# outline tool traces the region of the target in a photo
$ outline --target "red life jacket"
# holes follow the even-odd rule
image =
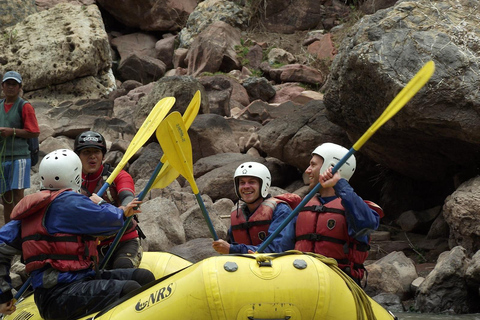
[[[340,197],[323,205],[322,205],[318,198],[314,196],[301,211],[298,216],[296,224],[296,240],[295,249],[304,252],[314,252],[337,260],[339,267],[352,277],[359,280],[363,278],[365,269],[363,264],[367,257],[370,246],[355,239],[348,234],[348,228],[345,216],[345,210],[341,203]]]
[[[98,172],[93,175],[99,175],[94,189],[91,193],[86,187],[82,185],[81,193],[89,197],[94,193],[98,193],[101,188],[106,180],[103,179],[103,176],[110,176],[110,165],[106,164],[100,168]],[[117,188],[114,182],[107,188],[105,193],[103,194],[102,199],[115,206],[118,206],[120,203],[118,196]],[[120,240],[121,242],[133,239],[138,237],[137,225],[139,225],[135,219],[131,219],[130,223],[121,239]],[[114,240],[115,236],[114,235],[102,240],[99,245],[100,246],[110,245]],[[82,179],[86,180],[85,179],[86,175],[82,173]],[[93,179],[97,179],[94,176]]]
[[[268,230],[272,219],[273,213],[278,203],[285,203],[292,208],[296,207],[300,203],[301,199],[299,195],[287,193],[265,199],[249,218],[245,212],[246,206],[242,206],[231,212],[231,227],[234,240],[238,243],[257,246],[261,244],[266,238],[268,234]]]
[[[98,260],[97,243],[95,237],[62,233],[52,234],[48,233],[44,224],[45,214],[51,202],[60,194],[67,190],[54,191],[45,190],[27,196],[22,199],[14,209],[12,213],[12,219],[17,220],[21,220],[21,231],[23,256],[26,266],[27,274],[50,264],[53,268],[62,272],[84,270],[90,268],[93,262]]]

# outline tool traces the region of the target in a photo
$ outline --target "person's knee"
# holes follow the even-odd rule
[[[138,282],[130,280],[126,281],[122,289],[120,296],[123,296],[129,293],[130,292],[135,290],[141,287],[141,286]]]
[[[140,268],[135,270],[132,276],[132,280],[134,280],[143,286],[144,285],[150,282],[155,280],[155,277],[151,271],[144,269],[143,269]]]
[[[113,269],[122,269],[133,268],[135,267],[132,260],[128,258],[124,257],[118,259],[116,259],[113,264]]]

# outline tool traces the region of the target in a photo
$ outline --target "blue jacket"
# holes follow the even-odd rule
[[[295,243],[295,226],[294,221],[291,221],[275,238],[264,250],[265,253],[282,252],[294,249]],[[272,220],[269,227],[267,237],[274,232],[283,221],[292,211],[288,205],[284,203],[279,203],[276,207],[273,213]],[[259,246],[240,244],[232,242],[229,253],[248,253],[248,249],[255,253]],[[229,237],[234,241],[230,227],[229,232]]]
[[[349,235],[364,243],[368,243],[368,235],[374,230],[378,229],[380,222],[380,217],[376,211],[372,209],[365,203],[363,199],[356,194],[346,179],[340,179],[334,187],[336,196],[341,198],[341,202],[345,209],[345,215],[347,222]],[[320,201],[326,203],[336,198],[337,197],[328,197],[324,198],[320,198]]]
[[[47,230],[50,234],[63,233],[97,236],[107,236],[117,233],[123,225],[124,219],[123,210],[109,204],[103,204],[99,206],[94,203],[86,196],[67,190],[54,199],[47,210],[44,223]],[[13,220],[0,229],[0,303],[10,301],[12,297],[11,290],[11,281],[9,274],[10,267],[13,256],[17,254],[21,254],[21,221]],[[50,269],[44,270],[36,270],[32,272],[32,286],[34,289],[38,287],[43,287],[47,288],[62,283],[69,283],[90,276],[94,276],[95,272],[92,268],[76,272],[60,272]],[[48,272],[48,277],[43,274]]]

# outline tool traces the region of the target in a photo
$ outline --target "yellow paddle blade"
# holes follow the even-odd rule
[[[156,132],[157,138],[159,141],[166,157],[172,167],[185,177],[190,184],[194,193],[198,195],[199,191],[193,176],[193,163],[191,142],[181,116],[179,112],[173,112],[163,121],[160,124]]]
[[[198,89],[195,94],[184,113],[182,117],[186,129],[189,129],[191,125],[196,117],[199,111],[201,103],[201,93]]]
[[[161,170],[155,179],[152,185],[151,189],[161,189],[166,187],[172,183],[178,177],[180,173],[171,166],[166,158],[164,159],[165,155],[164,157],[163,155],[162,160],[164,160],[163,165]]]
[[[174,104],[176,99],[173,97],[165,97],[158,102],[151,111],[139,129],[129,145],[124,155],[119,163],[107,180],[106,183],[111,184],[118,174],[123,168],[128,161],[140,148],[148,140],[164,118],[168,113]]]
[[[187,130],[188,130],[196,117],[199,111],[201,103],[201,93],[198,89],[194,96],[189,104],[186,109],[182,117],[184,123]],[[165,167],[165,155],[161,157],[161,162],[164,163],[164,167]],[[162,168],[163,171],[165,169],[163,168]]]
[[[164,164],[160,172],[156,178],[151,188],[156,188],[158,189],[163,188],[169,185],[179,176],[179,172],[169,165],[168,161],[166,159],[165,155],[163,155],[160,161]],[[191,125],[196,117],[199,111],[201,103],[201,93],[198,89],[195,94],[184,113],[182,117],[186,129],[188,130]],[[158,139],[158,133],[157,136]]]
[[[363,145],[382,125],[396,114],[407,102],[411,100],[414,95],[423,87],[433,74],[435,69],[435,65],[433,61],[430,61],[425,64],[392,101],[378,119],[374,123],[353,146],[354,150],[358,151]]]

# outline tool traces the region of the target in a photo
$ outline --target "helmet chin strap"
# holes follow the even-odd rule
[[[257,199],[250,203],[248,203],[244,200],[240,198],[239,200],[243,201],[247,206],[247,207],[251,204],[257,203],[256,202],[260,199],[262,199],[262,201],[260,201],[258,205],[255,209],[255,210],[253,210],[249,213],[251,213],[255,212],[256,209],[262,204],[264,198],[260,195],[259,196]],[[237,215],[238,213],[238,206],[240,201],[238,202],[237,203]],[[250,211],[250,209],[248,210]]]

